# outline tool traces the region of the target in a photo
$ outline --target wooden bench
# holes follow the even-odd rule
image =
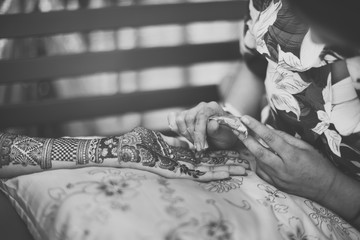
[[[95,30],[103,30],[118,29],[126,27],[140,27],[153,25],[174,24],[188,24],[192,22],[223,20],[237,21],[241,19],[247,8],[246,1],[221,1],[215,2],[181,3],[174,4],[119,6],[108,7],[96,9],[84,9],[67,11],[39,12],[33,13],[0,15],[0,39],[50,36],[56,34],[79,32],[85,33]],[[138,48],[127,50],[118,50],[98,52],[87,52],[83,53],[20,59],[6,59],[0,60],[0,84],[12,84],[22,82],[32,82],[46,79],[53,80],[63,77],[75,76],[105,72],[116,72],[130,70],[137,70],[162,66],[188,66],[195,63],[206,62],[235,60],[240,58],[237,40],[228,42],[196,44],[189,44],[166,47]],[[138,112],[178,106],[190,106],[202,101],[218,101],[220,97],[216,84],[196,87],[184,87],[166,90],[142,91],[97,97],[83,97],[68,99],[56,99],[16,104],[1,104],[0,109],[0,128],[36,125],[64,122],[77,119],[86,119],[130,112]]]

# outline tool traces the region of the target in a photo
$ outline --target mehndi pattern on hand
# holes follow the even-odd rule
[[[40,138],[9,134],[0,134],[0,167],[7,177],[11,175],[7,173],[12,169],[21,174],[21,172],[28,173],[30,168],[19,170],[18,166],[39,166],[38,170],[43,169],[73,168],[93,165],[131,168],[153,172],[162,176],[172,178],[188,178],[203,181],[217,180],[227,178],[231,175],[244,175],[248,165],[241,159],[233,160],[237,158],[234,153],[218,152],[211,152],[209,151],[197,154],[189,148],[169,145],[159,132],[153,131],[142,127],[138,127],[120,137],[116,136],[100,138]]]
[[[238,153],[234,151],[211,151],[207,150],[199,153],[187,148],[171,146],[164,140],[160,133],[141,127],[137,127],[132,131],[120,137],[118,157],[120,165],[127,166],[123,164],[127,162],[141,163],[142,165],[154,169],[148,171],[156,171],[155,169],[171,171],[172,176],[181,177],[189,176],[197,179],[201,177],[208,180],[208,176],[203,176],[209,172],[225,172],[229,174],[240,175],[245,174],[245,170],[250,168],[247,161],[240,158]]]
[[[178,147],[174,147],[166,143],[159,133],[142,127],[138,127],[130,132],[120,137],[118,152],[118,159],[120,164],[123,162],[133,162],[140,163],[144,166],[164,169],[182,174],[188,175],[194,178],[198,178],[206,173],[204,172],[190,168],[186,163],[191,164],[189,166],[198,164],[200,162],[195,157],[193,152],[188,149]]]

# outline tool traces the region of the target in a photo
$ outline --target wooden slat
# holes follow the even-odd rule
[[[138,112],[164,108],[180,106],[187,107],[194,105],[202,101],[219,101],[218,85],[207,85],[209,86],[190,87],[174,89],[130,93],[126,94],[119,94],[110,96],[92,97],[61,100],[53,100],[43,101],[36,103],[16,104],[0,106],[0,128],[19,126],[26,126],[38,124],[45,124],[61,122],[72,120],[90,118],[124,113],[129,112]]]
[[[0,83],[6,83],[18,81],[48,79],[52,79],[67,76],[71,76],[89,74],[100,72],[108,72],[126,70],[133,70],[161,66],[169,66],[173,65],[180,66],[201,62],[219,61],[228,60],[235,60],[240,58],[238,42],[235,41],[231,42],[193,45],[185,45],[172,47],[147,48],[131,50],[122,50],[71,55],[53,56],[29,59],[5,60],[0,61]]]
[[[11,38],[35,35],[42,35],[104,29],[115,29],[123,27],[134,27],[163,24],[183,24],[196,21],[229,20],[239,20],[245,14],[247,7],[247,1],[239,0],[235,1],[208,2],[198,3],[187,3],[159,5],[146,5],[115,7],[96,9],[52,12],[48,13],[38,13],[3,15],[0,16],[0,38]]]

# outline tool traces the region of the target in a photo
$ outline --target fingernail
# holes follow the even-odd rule
[[[201,148],[199,143],[195,143],[195,146],[197,151],[201,151]]]
[[[232,132],[239,138],[237,139],[244,140],[248,137],[246,135],[236,130],[232,130]]]
[[[241,132],[238,136],[239,139],[243,141],[244,140],[248,137],[244,134],[242,133]]]
[[[232,129],[232,132],[237,136],[241,135],[240,134],[240,132],[236,130]]]
[[[243,116],[243,118],[242,116],[240,120],[245,124],[248,125],[250,122],[248,118]]]

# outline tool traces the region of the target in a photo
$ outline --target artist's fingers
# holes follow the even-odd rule
[[[290,134],[287,133],[279,130],[275,130],[275,132],[285,140],[285,141],[294,146],[304,149],[308,147],[308,144],[304,141],[302,141],[302,140],[290,135]]]
[[[195,107],[187,111],[184,117],[186,125],[186,128],[188,132],[194,141],[194,142],[195,147],[197,143],[196,140],[195,131],[195,127],[196,117],[199,110],[203,105],[202,104],[204,103],[200,103]]]
[[[179,133],[179,130],[176,123],[176,116],[177,116],[175,112],[170,112],[167,117],[168,121],[168,125],[170,129],[171,130],[177,133]]]
[[[195,127],[195,131],[196,133],[194,137],[195,137],[195,141],[199,146],[200,150],[208,148],[208,144],[206,140],[206,136],[207,132],[206,131],[207,127],[208,119],[213,113],[214,112],[210,110],[212,109],[201,109],[197,114],[196,118]]]
[[[242,118],[241,116],[241,121],[259,137],[273,150],[279,154],[281,157],[283,153],[287,154],[287,151],[291,150],[289,143],[284,140],[283,138],[278,135],[277,135],[275,131],[267,127],[253,118],[249,116],[243,116]],[[264,151],[259,148],[256,149],[259,151],[259,154],[262,154]]]
[[[166,136],[162,134],[160,134],[165,141],[170,145],[175,147],[179,147],[188,148],[190,147],[189,142],[184,141],[186,140],[181,140],[177,137],[172,137]]]
[[[196,117],[195,128],[195,132],[199,133],[195,135],[195,141],[199,143],[202,150],[208,148],[208,143],[206,138],[207,134],[207,127],[213,127],[210,125],[208,125],[208,120],[210,116],[224,115],[224,111],[219,104],[213,101],[203,105],[199,110]],[[218,128],[218,126],[216,127],[214,128]]]
[[[256,174],[262,179],[268,183],[272,185],[274,185],[274,183],[270,176],[269,175],[269,174],[264,171],[261,167],[257,166],[256,170]]]
[[[185,121],[185,117],[187,113],[187,111],[183,111],[179,113],[178,113],[176,117],[176,122],[179,132],[179,134],[185,137],[190,141],[193,142],[193,139],[190,134],[188,130],[187,125]]]
[[[208,120],[206,127],[207,134],[210,138],[214,138],[213,137],[218,135],[220,128],[220,126],[218,122],[214,120],[210,120],[209,122]]]
[[[246,137],[242,134],[236,131],[233,132],[238,135],[239,138],[250,152],[255,156],[256,160],[268,165],[273,165],[278,164],[278,162],[274,160],[278,160],[280,159],[282,161],[277,155],[268,149],[266,148],[256,140],[253,136],[249,135]]]

